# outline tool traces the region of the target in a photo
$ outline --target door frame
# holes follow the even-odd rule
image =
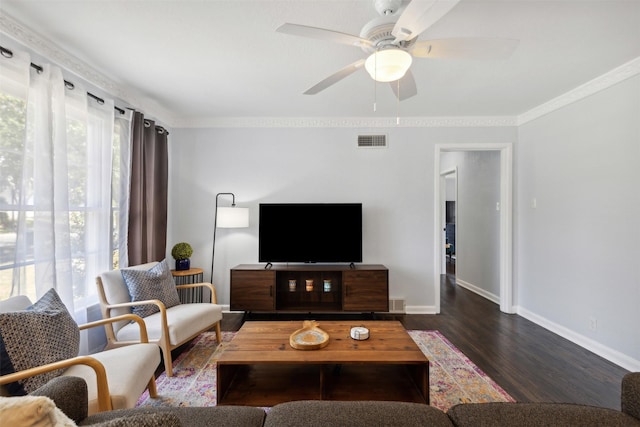
[[[434,288],[436,312],[440,314],[440,284],[441,258],[440,254],[444,245],[442,229],[443,214],[441,207],[444,203],[443,192],[440,167],[440,155],[445,152],[484,151],[498,151],[500,155],[500,236],[499,242],[500,311],[507,313],[515,313],[513,301],[513,147],[512,143],[446,143],[435,145],[434,168],[434,255]]]
[[[445,229],[446,225],[446,178],[451,175],[453,175],[455,182],[455,189],[454,189],[456,204],[456,218],[458,214],[458,192],[457,181],[458,169],[456,165],[452,168],[441,172],[439,178],[441,180],[440,185],[440,191],[442,192],[440,195],[440,215],[441,213],[440,222],[440,238],[442,242],[446,242],[446,233]],[[440,247],[439,255],[440,259],[440,274],[446,274],[446,249],[443,243]]]

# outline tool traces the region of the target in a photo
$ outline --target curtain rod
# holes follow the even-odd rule
[[[0,52],[4,57],[9,58],[13,58],[13,53],[10,49],[0,46]],[[93,99],[100,104],[104,104],[104,99],[97,96],[87,91],[87,95]],[[35,69],[38,73],[42,73],[43,67],[32,62],[31,61],[30,66]],[[64,83],[67,88],[71,90],[75,88],[74,84],[64,79]],[[125,114],[125,110],[114,105],[115,110],[121,114]]]
[[[7,58],[13,58],[13,53],[11,50],[4,47],[0,45],[0,54]],[[92,93],[87,91],[87,95],[93,99],[98,103],[102,105],[105,103],[104,99]],[[33,68],[39,73],[43,72],[43,67],[32,62],[29,65]],[[164,127],[156,125],[155,127],[160,134],[165,133],[169,136],[169,133]],[[68,89],[73,90],[75,87],[74,83],[64,80],[64,84]],[[121,114],[125,114],[125,110],[119,107],[114,105],[114,109]],[[151,123],[149,120],[145,119],[144,121],[145,127],[149,127]],[[127,109],[134,110],[131,108],[127,107]]]

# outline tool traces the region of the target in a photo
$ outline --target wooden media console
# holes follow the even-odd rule
[[[266,269],[264,265],[244,264],[231,268],[230,281],[230,307],[231,311],[265,312],[387,312],[389,308],[388,269],[382,265],[356,265],[355,267],[347,265],[274,265]]]

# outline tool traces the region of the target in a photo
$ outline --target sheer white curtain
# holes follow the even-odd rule
[[[21,250],[18,255],[20,259],[28,259],[29,243],[29,230],[33,233],[33,257],[36,295],[40,296],[52,287],[56,289],[69,309],[73,309],[73,289],[62,284],[72,283],[68,189],[67,144],[65,117],[65,87],[60,69],[45,65],[40,73],[32,69],[31,74],[29,96],[27,102],[27,121],[20,205],[26,207],[31,206],[33,211],[23,210],[19,212],[17,245]],[[28,278],[21,275],[20,287]],[[29,187],[33,184],[32,192]]]
[[[1,166],[3,175],[0,179],[0,267],[0,299],[19,294],[28,295],[33,301],[52,287],[56,289],[71,313],[78,312],[97,301],[95,279],[99,273],[114,268],[119,244],[118,219],[121,208],[120,192],[127,186],[120,175],[120,156],[128,157],[129,143],[121,138],[129,138],[130,120],[121,117],[116,121],[113,101],[95,102],[81,86],[65,84],[61,70],[56,66],[41,64],[42,72],[31,67],[28,55],[17,52],[9,59],[4,57],[1,63],[0,107],[3,111],[0,124],[0,160],[6,154],[12,154],[10,164]],[[18,106],[6,114],[5,105]],[[117,181],[117,191],[112,191],[112,181]],[[118,156],[115,168],[113,153]]]
[[[114,268],[118,267],[120,268],[128,266],[128,229],[130,198],[130,187],[132,152],[132,136],[133,110],[128,110],[123,114],[116,116],[115,123],[114,153],[113,184],[112,188],[113,192],[114,217],[114,236],[112,247],[118,255]]]
[[[96,301],[95,277],[100,273],[110,269],[112,264],[111,231],[111,206],[112,148],[114,136],[114,100],[105,100],[101,105],[88,97],[85,90],[77,84],[73,90],[66,90],[67,99],[66,126],[68,140],[67,151],[69,162],[66,169],[69,180],[67,184],[70,191],[68,196],[72,233],[69,243],[74,271],[74,298],[82,308]],[[60,178],[54,175],[54,182]]]

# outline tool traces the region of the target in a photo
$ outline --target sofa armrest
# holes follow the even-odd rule
[[[8,374],[0,377],[0,386],[44,373],[60,369],[64,369],[74,365],[81,364],[86,365],[93,369],[96,375],[97,383],[97,389],[98,411],[107,411],[112,410],[111,400],[110,395],[105,368],[98,360],[90,356],[79,356],[72,358],[63,360]]]
[[[623,378],[621,390],[621,411],[640,420],[640,372],[627,373]]]
[[[129,320],[133,321],[137,323],[140,329],[140,342],[144,343],[148,343],[148,335],[146,325],[141,317],[133,314],[125,314],[123,315],[117,316],[99,320],[80,325],[77,327],[81,330],[88,329],[93,327],[102,326],[106,324],[112,323],[124,320]]]
[[[60,376],[52,379],[44,385],[33,392],[29,395],[36,396],[45,396],[53,400],[57,408],[61,410],[66,415],[77,423],[85,419],[88,415],[88,396],[87,385],[84,379],[72,376]]]
[[[217,297],[215,287],[210,283],[203,282],[201,283],[188,284],[176,285],[177,290],[178,289],[184,289],[200,287],[205,287],[209,289],[211,293],[211,303],[213,304],[217,304]]]

